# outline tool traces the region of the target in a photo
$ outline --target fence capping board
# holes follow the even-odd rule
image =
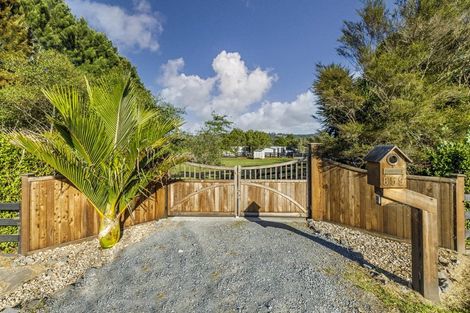
[[[413,175],[409,175],[406,177],[410,180],[415,180],[428,181],[437,182],[456,183],[456,178],[444,177],[427,176]]]
[[[465,175],[459,174],[452,174],[452,176],[450,177],[441,177],[431,176],[411,175],[407,175],[407,179],[412,180],[432,181],[435,182],[446,182],[455,183],[456,181],[456,177],[466,176]],[[367,174],[367,170],[359,168],[349,165],[343,164],[339,162],[328,159],[324,159],[325,163],[333,165],[349,170],[359,173]]]
[[[59,179],[64,179],[64,177],[59,175],[50,175],[48,176],[27,176],[29,182],[42,181],[52,180]]]
[[[367,170],[344,164],[339,162],[328,159],[326,159],[323,161],[327,164],[335,165],[336,166],[349,170],[359,173],[367,174]]]

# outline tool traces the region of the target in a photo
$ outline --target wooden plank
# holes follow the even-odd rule
[[[19,242],[20,238],[20,235],[0,235],[0,242]]]
[[[442,183],[439,187],[440,192],[438,200],[438,212],[439,220],[438,225],[441,227],[438,227],[439,231],[439,241],[440,245],[444,247],[449,249],[453,249],[454,238],[453,237],[454,232],[453,215],[454,208],[453,207],[454,191],[452,185],[447,183]]]
[[[46,189],[46,196],[45,219],[45,241],[44,245],[45,247],[54,245],[55,244],[53,236],[53,231],[55,227],[54,218],[54,210],[53,212],[55,198],[56,188],[56,180],[52,180],[47,182]]]
[[[404,207],[401,205],[396,205],[395,204],[394,209],[396,212],[396,218],[395,222],[396,228],[396,236],[400,238],[404,238]]]
[[[465,197],[464,193],[465,185],[465,181],[464,183],[465,176],[461,175],[456,176],[455,193],[455,199],[454,203],[455,207],[455,240],[454,244],[455,248],[458,252],[465,252],[466,247],[465,225],[465,207],[464,203]]]
[[[0,203],[0,211],[19,211],[20,209],[20,203]]]
[[[432,213],[437,214],[437,200],[433,198],[429,197],[417,192],[405,189],[382,189],[382,196],[391,200],[406,204],[413,207]]]
[[[340,169],[339,186],[340,192],[339,196],[340,202],[339,201],[340,209],[340,214],[339,219],[340,223],[345,223],[343,224],[349,225],[350,206],[349,201],[349,190],[348,186],[349,182],[348,177],[348,171],[344,169]]]
[[[47,198],[46,200],[47,194],[46,195],[47,188],[47,184],[50,180],[45,181],[41,181],[37,182],[40,187],[38,195],[38,208],[37,223],[35,229],[35,235],[38,241],[37,244],[38,244],[37,248],[43,248],[47,246],[46,238],[45,234],[46,234],[45,230],[47,225],[46,224],[46,208]]]
[[[310,164],[309,165],[310,172],[308,176],[310,180],[309,187],[310,198],[311,203],[309,204],[311,217],[315,220],[323,220],[323,209],[321,205],[322,179],[321,169],[322,167],[322,162],[318,154],[318,150],[321,144],[313,143],[309,145]]]
[[[368,190],[370,186],[367,183],[367,177],[361,174],[359,182],[360,186],[359,187],[360,197],[359,201],[360,211],[360,222],[358,226],[359,228],[366,229],[366,213],[367,209],[366,204],[366,199],[368,196]]]
[[[20,219],[6,219],[0,218],[0,226],[16,226],[20,225]]]
[[[438,242],[435,230],[437,226],[437,217],[436,213],[432,213],[415,208],[412,208],[412,283],[413,289],[421,293],[426,298],[435,302],[439,302],[438,273],[437,264],[438,250],[437,252]]]
[[[29,180],[30,175],[26,175],[21,177],[21,207],[24,209],[20,211],[20,218],[21,222],[20,231],[20,238],[19,251],[21,254],[25,254],[30,251],[30,226],[31,220],[30,222],[31,199],[31,185]]]
[[[31,182],[30,189],[31,187],[31,198],[30,202],[31,204],[30,215],[29,232],[28,232],[30,240],[29,241],[30,247],[29,251],[33,250],[38,249],[38,238],[36,230],[37,228],[38,204],[38,182]]]

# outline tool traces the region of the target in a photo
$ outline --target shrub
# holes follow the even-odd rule
[[[437,146],[438,147],[428,153],[430,165],[427,171],[427,174],[437,176],[447,176],[453,173],[457,173],[466,175],[465,184],[465,189],[467,193],[470,193],[470,132],[464,142],[450,142],[446,141]],[[470,211],[470,202],[465,202],[466,211]],[[470,221],[466,221],[466,228],[470,230]]]
[[[465,183],[467,192],[470,192],[470,132],[466,140],[462,142],[455,142],[445,141],[440,144],[434,149],[428,152],[430,165],[427,170],[427,175],[442,176],[447,176],[453,173],[457,173],[466,175]]]

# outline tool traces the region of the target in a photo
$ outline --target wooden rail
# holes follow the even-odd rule
[[[0,211],[20,212],[20,204],[18,203],[0,203]],[[19,226],[20,224],[20,219],[18,218],[0,218],[0,227],[5,226]],[[17,234],[1,234],[0,237],[0,242],[20,242],[20,237],[19,233]]]

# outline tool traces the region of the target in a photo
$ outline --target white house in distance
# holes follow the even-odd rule
[[[266,156],[275,157],[281,156],[285,156],[287,152],[287,148],[284,146],[270,146],[272,147],[268,147],[261,149],[255,150],[253,153],[253,158],[256,159],[264,159]]]
[[[263,148],[265,149],[258,149],[253,152],[253,158],[256,159],[264,159],[266,156],[266,152],[272,152],[272,149],[268,148]]]

